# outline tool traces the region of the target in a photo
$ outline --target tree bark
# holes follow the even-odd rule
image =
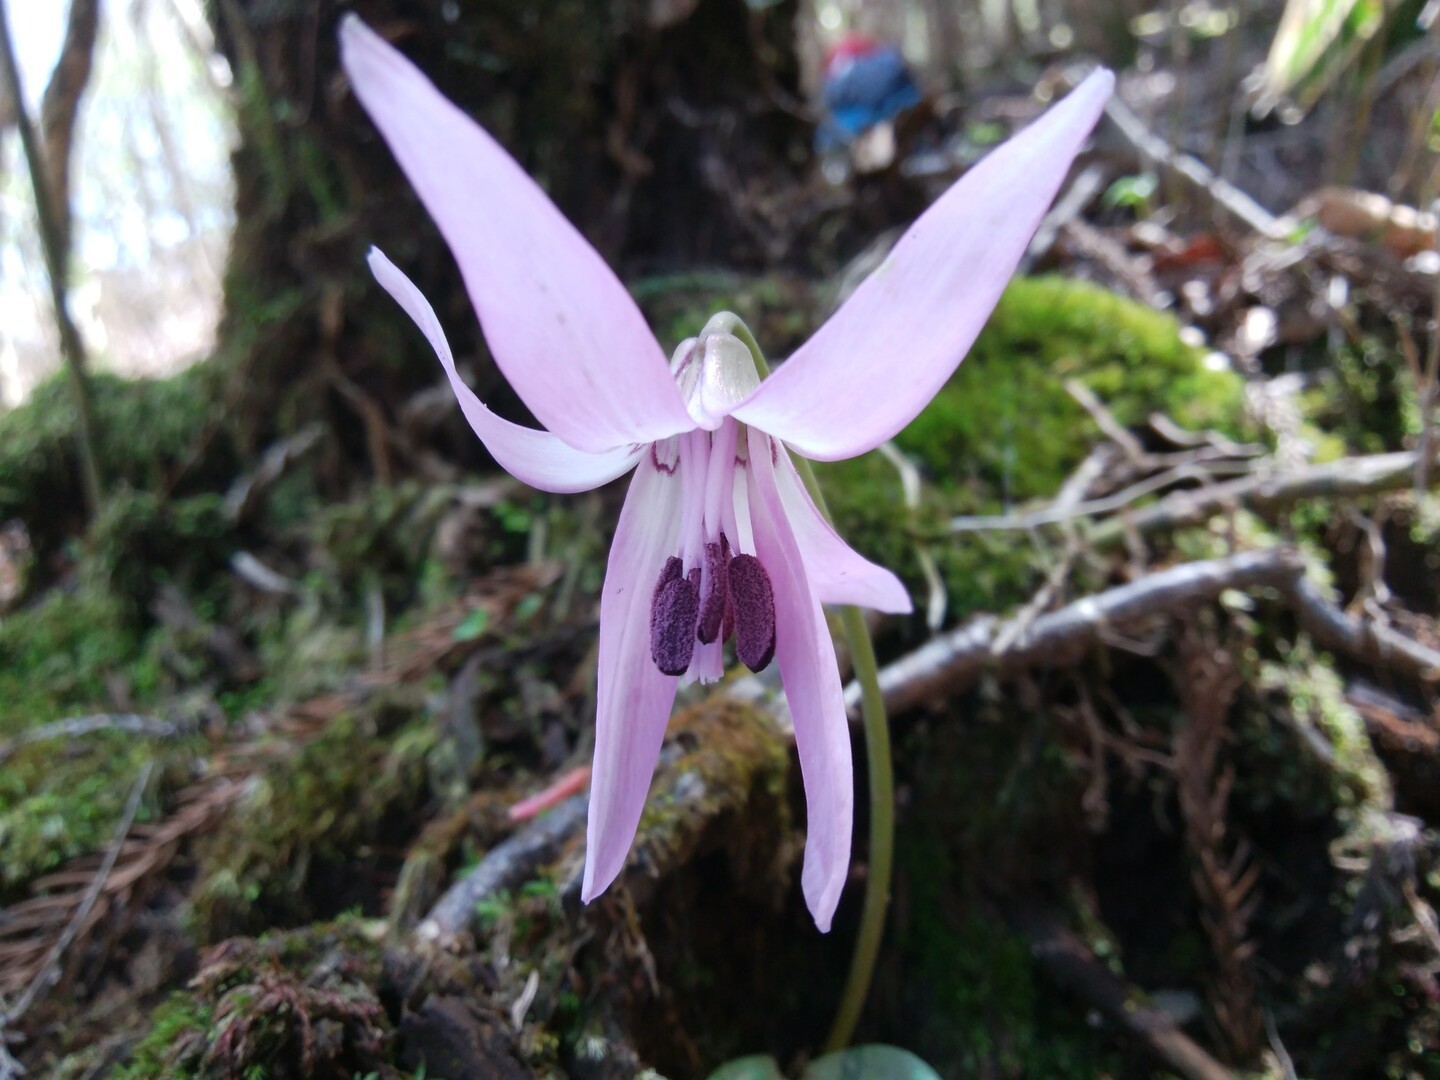
[[[472,364],[474,388],[504,411],[517,405],[486,358],[474,316],[449,252],[339,70],[336,29],[341,14],[352,9],[416,63],[456,105],[487,127],[622,275],[663,273],[679,267],[770,265],[784,229],[771,219],[777,178],[799,192],[811,133],[799,100],[799,68],[794,39],[795,0],[753,8],[743,0],[626,0],[612,4],[578,4],[563,0],[506,0],[453,6],[431,0],[303,3],[221,0],[212,7],[217,40],[236,75],[240,143],[236,152],[236,228],[227,271],[221,350],[247,366],[238,410],[242,449],[258,448],[329,409],[332,430],[362,456],[374,440],[375,415],[361,421],[355,390],[368,397],[393,424],[392,406],[434,382],[433,366],[420,363],[395,309],[381,302],[364,266],[370,245],[382,248],[430,298],[462,364]],[[455,457],[483,461],[467,440],[456,438]],[[339,299],[328,317],[323,310],[326,292]],[[336,373],[347,381],[344,396],[335,390]]]
[[[65,36],[60,56],[42,98],[40,120],[46,181],[51,206],[55,214],[60,247],[67,257],[71,249],[72,211],[70,192],[71,162],[76,124],[80,103],[91,76],[99,22],[100,0],[71,0]]]
[[[77,415],[76,437],[83,492],[91,518],[98,508],[101,488],[98,466],[94,449],[94,429],[83,342],[68,311],[68,231],[69,207],[56,204],[41,145],[24,105],[4,0],[0,0],[0,72],[15,110],[15,116],[33,186],[42,243],[50,281],[53,307],[62,353],[71,382]],[[66,158],[68,162],[68,141],[73,129],[73,115],[66,131]],[[74,93],[76,102],[85,83],[82,79]],[[85,70],[88,79],[89,60],[87,56]],[[76,0],[77,7],[89,0]],[[70,50],[68,33],[65,52]],[[67,62],[62,54],[61,67]],[[93,47],[93,26],[90,43]]]

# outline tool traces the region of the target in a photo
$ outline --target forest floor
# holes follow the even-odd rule
[[[873,623],[896,748],[899,829],[892,917],[859,1041],[903,1046],[951,1077],[1440,1077],[1440,511],[1434,222],[1366,192],[1315,187],[1290,216],[1272,214],[1141,124],[1119,101],[970,356],[931,406],[884,451],[818,469],[842,533],[910,586],[918,614]],[[227,425],[237,367],[221,357],[163,381],[96,380],[97,427],[112,493],[85,530],[57,494],[74,490],[67,388],[50,382],[0,427],[0,1075],[233,1077],[704,1076],[740,1055],[764,1053],[796,1076],[819,1052],[850,957],[867,863],[863,841],[832,933],[817,935],[798,893],[804,803],[786,715],[773,680],[747,676],[681,694],[637,842],[622,879],[591,906],[579,904],[600,580],[625,481],[585,496],[546,496],[451,461],[466,432],[439,383],[390,409],[337,375],[329,388],[342,424],[309,418],[250,446]],[[777,353],[807,336],[875,248],[833,277],[709,270],[630,282],[657,332],[679,339],[720,308],[738,311]],[[727,1076],[773,1076],[754,1059]],[[851,192],[901,179],[854,177]]]

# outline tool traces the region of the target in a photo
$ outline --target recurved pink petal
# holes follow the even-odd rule
[[[776,474],[779,493],[801,554],[810,585],[822,603],[855,605],[893,614],[908,614],[914,609],[908,592],[896,575],[855,552],[835,531],[816,508],[785,448],[780,446]]]
[[[588,490],[618,477],[633,468],[648,447],[628,445],[600,453],[590,453],[573,448],[553,434],[517,425],[492,413],[459,377],[448,342],[432,307],[416,287],[378,248],[372,248],[367,259],[376,279],[404,309],[433,346],[465,416],[498,464],[524,483],[542,490],[565,493]]]
[[[596,730],[582,898],[587,902],[604,890],[622,870],[642,812],[678,685],[677,678],[661,674],[650,656],[650,608],[654,587],[667,558],[678,552],[682,485],[679,473],[658,470],[655,456],[648,452],[637,467],[613,540],[601,597]]]
[[[494,139],[444,97],[417,68],[352,14],[341,21],[341,58],[356,95],[370,115],[454,254],[498,365],[527,406],[545,427],[578,449],[597,453],[625,444],[649,442],[694,427],[669,372],[665,356],[625,288],[593,248]]]
[[[817,333],[731,414],[776,436],[807,457],[832,461],[866,452],[897,433],[927,404],[960,363],[988,317],[1113,89],[1113,74],[1101,68],[1032,124],[977,163],[907,230],[886,259]]]
[[[755,550],[772,583],[775,608],[775,658],[790,708],[806,795],[807,835],[801,886],[816,925],[823,932],[828,931],[849,870],[854,806],[854,783],[849,729],[833,643],[818,599],[814,594],[778,488],[769,438],[754,428],[749,429],[749,464],[746,470]]]

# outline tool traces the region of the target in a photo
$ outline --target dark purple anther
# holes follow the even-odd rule
[[[683,575],[683,564],[679,558],[671,557],[667,561],[658,580],[653,594],[650,627],[652,659],[663,674],[675,676],[683,674],[689,666],[696,641],[695,630],[699,612],[699,601],[696,570],[688,577]]]
[[[769,664],[774,655],[776,622],[773,589],[767,573],[758,558],[742,553],[731,560],[728,570],[730,593],[733,605],[736,654],[752,671],[759,672]]]
[[[703,644],[713,643],[720,634],[729,601],[728,571],[730,560],[730,550],[728,541],[722,532],[718,542],[706,544],[706,557],[709,590],[701,599],[697,638]]]

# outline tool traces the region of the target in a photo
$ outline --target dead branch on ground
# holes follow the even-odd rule
[[[1038,910],[1023,905],[1013,910],[1013,920],[1030,943],[1032,954],[1050,977],[1147,1049],[1156,1059],[1188,1080],[1235,1080],[1235,1074],[1193,1041],[1165,1011],[1144,1003],[1142,995],[1124,983],[1094,954],[1081,938]]]

